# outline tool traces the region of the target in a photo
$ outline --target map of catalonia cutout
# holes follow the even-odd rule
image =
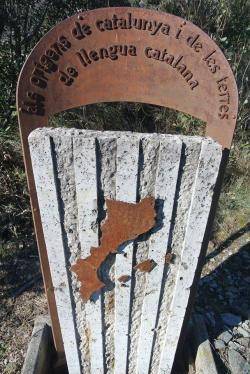
[[[98,276],[98,270],[109,254],[116,253],[119,246],[127,241],[135,239],[140,235],[150,230],[155,225],[155,212],[154,205],[155,199],[152,197],[148,197],[135,204],[112,200],[106,200],[107,210],[107,217],[104,221],[101,227],[102,234],[99,247],[91,247],[90,255],[84,259],[79,259],[70,269],[77,274],[78,279],[81,283],[80,292],[84,300],[89,300],[92,294],[102,289],[105,285]]]

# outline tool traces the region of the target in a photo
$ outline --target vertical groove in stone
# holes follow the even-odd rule
[[[190,207],[189,208],[185,233],[182,243],[181,262],[176,275],[176,284],[170,308],[170,313],[166,331],[164,344],[161,355],[160,364],[160,372],[165,372],[170,374],[172,367],[178,341],[186,311],[187,306],[190,294],[190,289],[193,285],[194,277],[203,240],[211,205],[213,192],[217,177],[221,158],[221,147],[210,139],[203,139],[202,142],[195,178],[192,190]]]
[[[64,195],[63,190],[64,177],[61,181],[61,169],[60,156],[56,153],[58,150],[47,134],[41,138],[39,137],[40,131],[29,136],[29,142],[31,153],[32,164],[41,216],[45,241],[47,247],[57,307],[59,319],[61,326],[62,334],[69,371],[73,373],[80,374],[80,364],[75,322],[75,316],[72,304],[72,299],[71,278],[68,271],[69,259],[69,246],[71,243],[67,235],[68,215],[67,206],[65,206],[63,201]],[[66,147],[69,154],[66,161],[70,163],[72,158],[71,139],[68,138],[69,141]],[[59,139],[59,149],[61,144]]]
[[[97,214],[97,177],[96,168],[97,164],[96,159],[96,142],[95,137],[84,137],[80,136],[73,138],[74,150],[74,164],[76,188],[76,197],[78,212],[78,223],[79,237],[81,245],[81,258],[85,258],[90,255],[90,251],[91,247],[98,247],[99,241],[98,235]],[[88,341],[86,342],[89,346],[91,371],[100,374],[104,372],[103,351],[102,317],[101,314],[101,301],[100,292],[96,292],[85,304],[85,315]]]
[[[145,273],[138,271],[133,271],[132,276],[133,293],[131,296],[131,304],[132,302],[131,310],[129,336],[128,367],[128,373],[132,374],[136,372],[136,359],[141,318],[142,306],[144,296],[146,277]],[[148,136],[142,136],[141,138],[140,157],[139,155],[140,165],[139,170],[140,174],[138,178],[139,182],[138,189],[138,196],[140,200],[148,196],[154,196],[154,189],[158,155],[159,139],[153,135]],[[148,241],[149,235],[145,234],[140,236],[140,240],[135,240],[135,262],[134,266],[139,263],[147,259],[148,255]]]
[[[79,290],[80,285],[75,275],[72,274],[72,284],[74,291],[74,295],[76,306],[76,319],[78,331],[80,338],[79,344],[81,355],[81,361],[84,374],[91,374],[90,353],[89,335],[90,335],[88,326],[87,325],[87,320],[86,316],[85,303],[82,299]],[[76,194],[75,192],[74,204],[75,202],[74,210],[76,217],[76,225],[73,229],[78,238],[76,247],[72,251],[72,266],[78,259],[82,258],[82,253],[81,246],[79,238],[79,231],[78,210]],[[73,171],[75,166],[76,148],[75,144],[73,144]],[[73,130],[71,135],[73,137]]]
[[[79,240],[77,226],[77,206],[75,198],[76,197],[74,173],[73,160],[73,151],[72,138],[68,136],[63,137],[55,135],[56,136],[51,137],[52,151],[52,156],[55,172],[55,182],[57,186],[59,211],[64,243],[65,253],[65,258],[67,265],[67,271],[69,279],[70,289],[72,301],[72,308],[74,315],[74,321],[76,326],[77,340],[77,344],[79,348],[79,356],[81,351],[80,348],[81,336],[79,333],[77,319],[78,314],[77,311],[77,305],[79,302],[79,296],[74,291],[76,284],[76,279],[72,277],[72,273],[68,271],[71,265],[76,261],[77,257],[80,253],[79,246]]]
[[[174,137],[160,136],[160,147],[157,165],[156,179],[154,185],[154,195],[156,199],[157,211],[157,215],[156,224],[152,231],[148,241],[149,247],[148,254],[148,258],[156,264],[155,268],[146,276],[145,288],[141,319],[141,324],[139,332],[139,341],[137,355],[137,366],[136,373],[141,374],[149,372],[150,368],[151,355],[154,332],[156,328],[159,298],[161,290],[161,286],[165,263],[165,256],[167,252],[167,247],[175,193],[181,155],[182,142],[177,138]]]
[[[116,199],[116,140],[117,139],[103,136],[98,138],[97,145],[97,155],[98,165],[97,169],[98,209],[98,220],[99,226],[106,215],[105,199]],[[108,374],[112,373],[114,365],[114,306],[115,302],[114,297],[115,297],[114,286],[114,267],[115,255],[113,254],[108,257],[101,267],[101,276],[106,285],[101,294],[102,302],[102,315],[103,325],[104,347],[104,372]]]
[[[114,374],[127,373],[127,365],[129,322],[129,316],[131,297],[131,282],[133,259],[133,249],[134,245],[133,242],[126,245],[124,243],[118,248],[118,252],[116,256],[115,267],[115,333],[114,337],[115,347],[115,361]],[[138,170],[139,148],[139,139],[137,135],[132,135],[129,137],[119,135],[117,138],[117,159],[116,182],[116,199],[122,201],[132,203],[136,203],[137,193]],[[125,274],[129,279],[126,283],[126,288],[118,279]]]
[[[79,238],[78,209],[76,196],[75,177],[74,168],[75,146],[74,149],[74,156],[73,154],[71,142],[72,142],[71,137],[54,135],[54,140],[57,164],[58,176],[60,183],[60,187],[62,202],[64,209],[64,228],[68,243],[69,257],[68,259],[71,266],[75,263],[77,259],[82,257],[82,252]],[[79,346],[81,354],[81,358],[83,369],[86,374],[90,373],[90,362],[89,329],[86,322],[87,321],[86,314],[85,305],[78,291],[79,287],[75,276],[71,272],[72,285],[74,300],[76,307],[76,322],[79,339]],[[71,148],[69,151],[69,145]]]
[[[151,373],[157,373],[159,365],[161,352],[164,343],[165,333],[169,316],[169,310],[173,295],[176,282],[176,275],[180,265],[182,246],[182,241],[184,240],[185,230],[187,222],[188,213],[191,201],[191,197],[198,163],[201,144],[200,140],[195,141],[194,139],[183,138],[185,153],[184,159],[182,157],[180,168],[181,175],[179,176],[180,180],[180,185],[178,193],[178,201],[176,209],[176,216],[172,218],[175,220],[172,236],[172,241],[169,248],[168,248],[174,256],[174,262],[170,264],[166,264],[166,270],[164,270],[162,295],[159,313],[157,330],[155,334],[153,351],[151,365]]]

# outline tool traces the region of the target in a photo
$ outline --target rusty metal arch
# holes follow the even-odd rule
[[[47,126],[49,117],[64,110],[93,103],[118,101],[139,102],[154,104],[182,111],[200,119],[206,123],[206,134],[219,142],[228,151],[230,147],[237,118],[238,98],[237,89],[234,77],[226,58],[212,39],[199,28],[186,20],[169,14],[144,9],[130,8],[103,8],[77,14],[58,24],[42,38],[33,50],[24,65],[19,78],[17,90],[17,108],[26,169],[43,275],[52,320],[55,343],[59,353],[64,352],[57,315],[51,278],[41,224],[28,145],[28,135],[37,127]]]

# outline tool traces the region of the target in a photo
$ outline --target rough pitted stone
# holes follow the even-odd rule
[[[232,338],[232,334],[228,331],[225,331],[219,335],[218,338],[219,339],[223,341],[227,344]]]
[[[250,369],[250,365],[249,364],[243,356],[237,351],[233,349],[230,349],[228,352],[228,359],[232,374],[249,374]]]
[[[150,373],[170,373],[186,309],[206,226],[221,157],[221,147],[210,139],[192,137],[122,132],[103,132],[69,129],[38,129],[31,134],[29,141],[42,221],[52,274],[66,354],[70,373],[112,373],[119,374],[123,372],[144,374],[145,370]],[[154,228],[133,241],[122,245],[117,254],[108,257],[101,266],[100,275],[105,282],[105,289],[93,295],[92,301],[82,301],[79,292],[79,283],[70,268],[78,259],[88,257],[91,246],[98,246],[101,233],[101,222],[107,214],[105,200],[109,198],[127,202],[137,202],[148,196],[153,196],[156,200],[157,221]],[[156,265],[149,274],[136,270],[135,266],[148,259],[155,261]],[[124,284],[118,280],[125,274],[128,280]],[[171,254],[172,260],[166,261],[166,253]]]
[[[198,374],[217,374],[217,371],[208,335],[206,327],[202,315],[196,314],[192,317],[193,325],[193,338],[194,342],[188,344],[194,343],[196,353],[195,362],[195,372]]]
[[[214,345],[217,350],[220,350],[225,348],[225,342],[222,340],[219,339],[214,341]]]
[[[250,341],[249,337],[241,337],[237,339],[237,341],[240,345],[246,349],[246,348],[250,348]]]
[[[250,336],[249,332],[242,327],[240,325],[237,329],[237,333],[244,337],[245,338],[249,338]]]
[[[33,329],[31,338],[25,358],[25,361],[22,369],[21,374],[43,374],[48,373],[53,371],[53,355],[51,351],[52,339],[51,322],[48,316],[40,316],[36,318]],[[9,372],[9,370],[5,369]]]
[[[250,320],[245,320],[242,324],[241,326],[248,332],[250,333]]]

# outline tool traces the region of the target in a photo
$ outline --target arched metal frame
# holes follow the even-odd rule
[[[24,158],[43,276],[52,322],[55,345],[58,353],[63,353],[63,347],[45,244],[43,234],[28,145],[28,136],[35,128],[47,126],[49,117],[68,109],[94,103],[123,101],[149,103],[174,109],[191,115],[206,122],[206,134],[220,143],[224,149],[224,162],[228,155],[236,123],[238,103],[238,94],[234,77],[226,58],[218,47],[207,34],[191,23],[176,16],[145,9],[129,8],[104,8],[77,14],[58,24],[42,38],[33,50],[24,65],[19,78],[17,90],[17,105]]]

